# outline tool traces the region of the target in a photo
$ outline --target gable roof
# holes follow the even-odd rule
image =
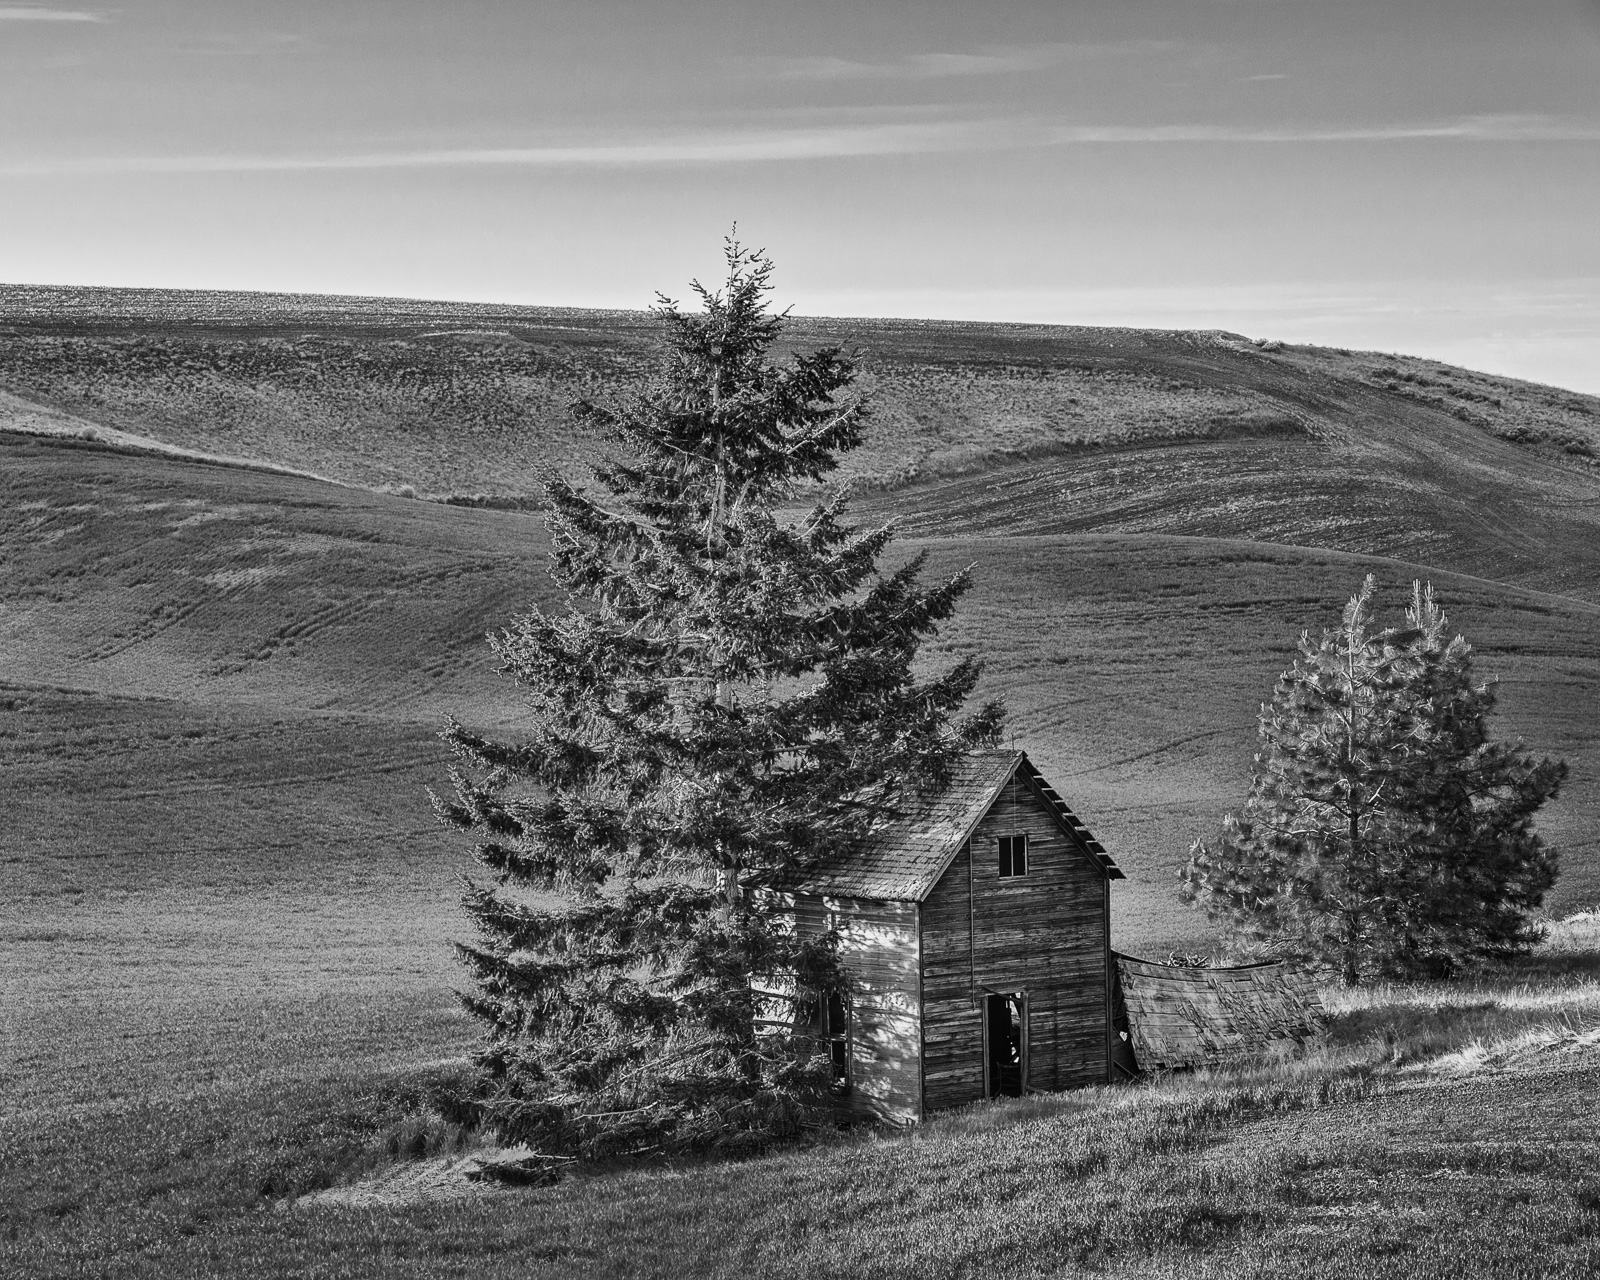
[[[769,886],[780,890],[875,900],[924,901],[1013,776],[1020,773],[1055,814],[1063,828],[1110,880],[1125,878],[1110,856],[1020,750],[972,753],[956,763],[949,789],[931,800],[912,793],[904,798],[898,812],[877,818],[861,841]]]

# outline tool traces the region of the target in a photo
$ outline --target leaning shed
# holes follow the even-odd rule
[[[817,1015],[833,1044],[842,1109],[905,1124],[936,1110],[994,1096],[1102,1083],[1112,1075],[1109,1028],[1113,977],[1109,948],[1110,881],[1124,878],[1110,857],[1020,750],[970,755],[958,765],[951,788],[934,800],[913,799],[875,825],[864,840],[789,880],[764,889],[770,909],[790,915],[801,932],[835,928],[854,984],[849,1004],[830,999]]]
[[[1291,1052],[1319,1039],[1324,1031],[1324,1014],[1314,977],[1280,961],[1233,968],[1179,967],[1114,953],[1113,996],[1114,1062],[1119,1074],[1210,1065],[1244,1055]]]

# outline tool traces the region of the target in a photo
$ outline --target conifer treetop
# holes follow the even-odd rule
[[[769,360],[788,314],[768,311],[773,265],[760,250],[747,249],[731,234],[724,243],[729,278],[716,292],[696,282],[691,286],[703,305],[700,312],[683,312],[675,300],[660,294],[655,312],[666,328],[667,364],[640,397],[621,408],[580,401],[578,415],[621,447],[626,456],[601,469],[596,476],[609,491],[629,498],[642,513],[679,524],[687,514],[712,539],[724,523],[737,523],[748,508],[791,494],[798,482],[818,480],[838,466],[838,455],[859,445],[867,408],[858,397],[838,398],[855,377],[855,357],[837,344],[794,356],[786,369]]]

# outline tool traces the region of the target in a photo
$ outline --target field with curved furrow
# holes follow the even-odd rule
[[[863,446],[847,458],[838,478],[874,495],[873,506],[958,532],[1140,530],[1256,538],[1426,560],[1465,572],[1586,596],[1600,580],[1600,399],[1401,356],[1256,342],[1221,333],[794,317],[783,340],[789,350],[838,341],[861,350],[862,388],[874,405]],[[76,434],[252,460],[362,486],[506,502],[536,501],[543,467],[580,474],[598,447],[568,420],[572,399],[624,395],[643,384],[656,364],[655,323],[648,314],[300,296],[0,287],[0,429]]]
[[[1131,882],[1114,890],[1114,930],[1124,946],[1157,950],[1204,933],[1172,896],[1176,870],[1193,838],[1212,835],[1223,812],[1236,805],[1248,789],[1257,710],[1290,660],[1300,630],[1328,625],[1368,571],[1379,576],[1381,608],[1397,619],[1414,577],[1431,579],[1452,620],[1474,643],[1479,673],[1500,680],[1499,733],[1521,736],[1542,752],[1566,756],[1573,770],[1564,795],[1541,815],[1541,826],[1566,853],[1564,879],[1553,901],[1562,906],[1600,901],[1600,606],[1379,558],[1239,541],[1132,534],[909,540],[928,549],[934,571],[972,565],[977,585],[936,648],[983,655],[991,687],[1003,692],[1012,711],[1011,730],[1127,871]]]
[[[547,589],[543,522],[534,516],[447,507],[250,471],[117,453],[75,441],[38,443],[24,437],[0,436],[4,506],[0,510],[0,537],[10,551],[0,630],[7,679],[53,683],[113,693],[247,704],[267,710],[294,707],[375,713],[398,719],[436,714],[438,682],[466,662],[460,645]],[[482,670],[451,692],[473,706],[488,679]],[[393,638],[373,652],[372,637]]]
[[[275,475],[130,454],[81,443],[0,436],[0,536],[11,550],[0,600],[0,681],[8,690],[0,740],[16,797],[5,819],[7,848],[28,848],[19,891],[76,910],[62,885],[107,873],[106,890],[139,892],[161,879],[172,892],[238,860],[254,841],[299,850],[296,873],[362,859],[415,889],[407,909],[426,921],[441,955],[462,853],[428,819],[424,789],[444,779],[445,753],[433,737],[447,712],[483,726],[515,724],[515,689],[493,674],[483,634],[549,593],[544,525],[535,515],[432,504]],[[1205,929],[1172,899],[1172,872],[1192,838],[1208,833],[1247,788],[1255,713],[1303,628],[1326,624],[1370,568],[1396,611],[1413,576],[1428,576],[1502,688],[1502,729],[1572,761],[1572,780],[1543,823],[1568,860],[1557,906],[1600,900],[1600,607],[1400,562],[1260,543],[1149,534],[909,537],[900,551],[927,550],[933,574],[973,566],[975,589],[929,652],[933,662],[976,651],[987,660],[987,688],[1010,702],[1013,731],[1130,873],[1118,891],[1118,939],[1148,949],[1198,940]]]
[[[1396,414],[1383,398],[1358,388],[1348,392],[1349,426],[1327,427],[1314,439],[1239,439],[1076,449],[910,486],[866,499],[862,511],[898,517],[908,532],[935,534],[1034,534],[1116,531],[1236,538],[1395,557],[1580,598],[1600,599],[1600,474],[1565,455],[1541,454],[1467,426],[1434,408]]]

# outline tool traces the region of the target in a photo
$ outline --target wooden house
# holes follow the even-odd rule
[[[1110,1023],[1114,973],[1109,942],[1110,881],[1123,878],[1110,857],[1020,750],[975,754],[961,763],[949,790],[932,802],[913,799],[874,825],[864,842],[765,892],[770,908],[791,915],[799,931],[837,930],[854,985],[848,1002],[834,998],[823,1015],[834,1050],[842,1110],[906,1124],[935,1110],[1000,1095],[1104,1083],[1112,1076]]]

